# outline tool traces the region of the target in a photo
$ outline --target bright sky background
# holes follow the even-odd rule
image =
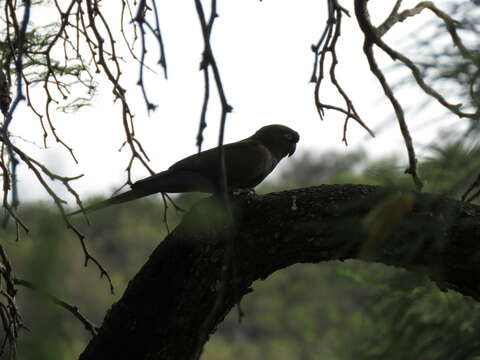
[[[215,22],[212,38],[213,47],[220,69],[227,97],[234,110],[227,118],[226,142],[236,141],[252,134],[263,125],[279,123],[292,127],[300,133],[301,138],[297,152],[310,151],[321,157],[324,151],[332,149],[347,153],[364,146],[373,156],[381,156],[394,152],[406,153],[397,124],[392,121],[393,111],[385,100],[380,86],[369,71],[362,52],[362,38],[355,19],[344,17],[343,30],[338,49],[339,60],[338,77],[350,95],[364,120],[373,130],[389,119],[391,125],[372,140],[361,127],[351,120],[348,132],[349,147],[342,145],[343,117],[331,111],[327,113],[324,121],[320,120],[313,102],[313,85],[308,82],[312,73],[313,55],[309,46],[317,42],[326,21],[326,1],[314,0],[293,1],[246,0],[242,1],[218,1],[219,18]],[[136,116],[136,132],[151,160],[151,167],[156,171],[162,171],[181,158],[196,152],[195,142],[203,93],[203,75],[198,71],[203,44],[193,1],[164,0],[158,2],[162,30],[164,38],[169,76],[168,81],[164,80],[162,70],[155,65],[157,59],[157,46],[150,37],[149,65],[157,69],[157,74],[147,72],[147,89],[151,101],[159,105],[157,110],[148,117],[137,80],[139,64],[124,54],[127,62],[122,85],[127,88],[131,106]],[[120,104],[113,104],[110,84],[102,80],[92,106],[73,114],[54,113],[55,123],[59,136],[73,148],[79,161],[77,166],[66,152],[49,138],[47,151],[18,141],[21,146],[60,174],[71,176],[85,174],[83,178],[75,182],[76,188],[84,198],[94,194],[108,195],[126,180],[125,170],[129,157],[128,150],[119,154],[118,149],[124,140]],[[25,138],[42,144],[38,119],[23,104],[17,112],[11,130]],[[21,166],[19,187],[22,200],[45,199],[47,195],[26,167]],[[397,26],[384,39],[396,49],[400,49],[409,32],[431,16],[426,13],[418,18]],[[217,102],[211,102],[204,149],[216,146],[218,136],[219,107]],[[438,133],[436,127],[416,131],[425,119],[409,117],[408,121],[415,142],[425,143]],[[391,1],[371,0],[369,6],[374,22],[378,24],[390,10]],[[410,89],[401,93],[399,98],[406,104],[415,103],[423,95]],[[340,98],[326,82],[323,88],[333,102],[338,104]],[[104,2],[103,6],[108,7],[109,18],[116,19],[116,2]],[[38,23],[48,15],[48,8],[32,13],[33,20]],[[149,175],[138,163],[135,169],[135,179]],[[353,0],[340,1],[353,15]],[[383,69],[391,64],[391,60],[379,55]],[[404,1],[404,6],[412,7],[416,1]],[[275,173],[279,173],[288,160],[284,160]],[[34,94],[41,103],[41,92]],[[212,98],[216,97],[216,91],[211,91]],[[70,204],[75,203],[65,195]],[[417,148],[421,157],[421,148]]]

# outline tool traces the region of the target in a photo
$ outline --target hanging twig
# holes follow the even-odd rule
[[[236,269],[234,256],[236,231],[230,201],[226,170],[224,147],[223,148],[225,127],[227,114],[232,111],[232,107],[228,102],[225,93],[217,64],[213,52],[210,41],[210,36],[217,13],[216,0],[211,0],[210,18],[207,22],[203,7],[201,0],[194,0],[200,22],[204,43],[204,47],[202,60],[200,68],[204,71],[205,85],[205,94],[197,140],[197,146],[201,149],[202,132],[206,125],[205,119],[209,98],[209,78],[208,71],[211,69],[221,106],[220,127],[218,145],[219,153],[220,175],[219,183],[226,219],[227,242],[223,254],[223,265],[221,269],[219,284],[215,301],[209,313],[206,317],[202,325],[198,336],[195,354],[195,359],[199,359],[203,351],[203,345],[206,339],[209,335],[209,330],[220,309],[221,309],[229,282],[233,279],[234,291],[236,287],[235,283]],[[238,306],[239,318],[243,316],[240,306]]]
[[[353,119],[358,123],[374,138],[374,134],[363,121],[357,112],[350,98],[337,79],[336,74],[338,59],[336,52],[337,42],[341,34],[341,23],[343,14],[349,15],[348,11],[339,4],[337,0],[328,0],[328,19],[321,36],[317,44],[312,45],[311,49],[314,53],[314,63],[312,75],[310,81],[315,83],[315,89],[314,93],[317,110],[321,119],[323,119],[325,109],[331,109],[345,114],[344,127],[342,140],[347,146],[347,127],[349,119]],[[320,91],[324,78],[326,56],[329,52],[331,55],[331,64],[328,71],[330,81],[344,100],[346,108],[324,103],[321,100]]]
[[[140,27],[140,35],[141,49],[139,73],[139,79],[137,83],[141,88],[142,94],[147,107],[148,112],[155,110],[157,106],[148,100],[148,98],[144,82],[145,57],[147,53],[146,40],[146,33],[145,28],[146,26],[155,37],[159,45],[160,57],[157,63],[163,67],[165,79],[167,78],[167,67],[163,39],[161,34],[159,18],[157,6],[155,0],[151,0],[156,24],[155,29],[146,19],[147,11],[152,10],[146,3],[146,0],[141,0],[138,5],[136,16],[133,20]]]

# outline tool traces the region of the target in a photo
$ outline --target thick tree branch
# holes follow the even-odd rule
[[[480,264],[479,260],[480,207],[428,194],[403,193],[379,187],[362,185],[324,185],[322,186],[238,199],[233,203],[238,231],[235,257],[237,266],[236,283],[229,283],[223,298],[222,308],[209,330],[210,334],[242,296],[252,291],[251,286],[255,280],[264,279],[274,272],[296,263],[354,259],[368,247],[368,260],[398,266],[428,274],[443,289],[452,289],[480,300]],[[225,216],[220,203],[210,198],[200,202],[186,215],[182,223],[160,244],[140,271],[130,283],[122,298],[109,310],[103,324],[80,358],[85,359],[190,359],[194,352],[200,329],[216,300],[225,245]],[[390,235],[381,239],[372,239],[373,225],[387,227]]]

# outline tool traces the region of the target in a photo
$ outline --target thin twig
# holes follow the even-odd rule
[[[374,134],[363,121],[357,112],[350,98],[337,79],[336,74],[337,65],[339,63],[336,51],[337,42],[341,35],[341,25],[342,17],[344,13],[349,16],[348,12],[335,0],[328,0],[328,18],[326,24],[318,42],[310,47],[314,53],[314,62],[313,71],[311,77],[311,82],[315,82],[315,86],[314,95],[316,108],[321,119],[323,119],[325,109],[335,110],[345,114],[343,137],[342,140],[347,145],[347,126],[350,118],[358,123],[374,138]],[[329,79],[345,103],[346,109],[334,105],[326,104],[321,101],[320,91],[324,78],[326,56],[329,52],[332,58],[329,70]]]
[[[443,95],[442,95],[426,83],[420,69],[408,57],[393,49],[384,42],[381,37],[395,22],[402,21],[409,17],[417,15],[425,9],[429,9],[438,17],[443,20],[455,46],[459,49],[463,56],[471,59],[475,58],[464,45],[457,33],[456,27],[460,24],[436,7],[432,2],[428,1],[421,2],[413,9],[404,11],[395,17],[379,31],[370,23],[367,6],[365,0],[356,0],[355,5],[357,17],[360,26],[363,32],[368,36],[371,43],[376,45],[383,50],[394,60],[399,60],[409,68],[414,78],[418,85],[425,93],[438,101],[443,106],[451,112],[461,118],[478,119],[478,115],[476,112],[472,113],[465,112],[461,110],[463,104],[453,104],[447,101]]]
[[[144,80],[145,57],[147,53],[146,40],[146,35],[145,26],[152,33],[158,42],[160,52],[160,56],[158,63],[163,69],[165,78],[167,78],[167,68],[164,44],[161,32],[157,6],[155,0],[151,0],[154,14],[156,27],[154,28],[146,19],[147,11],[152,9],[147,6],[146,0],[140,0],[138,6],[136,15],[133,21],[138,24],[140,31],[140,37],[141,49],[139,71],[139,78],[137,83],[141,88],[142,93],[148,112],[156,110],[157,105],[153,104],[148,98],[147,92],[145,87]]]
[[[203,351],[203,345],[208,337],[212,325],[216,317],[219,316],[219,311],[225,298],[229,281],[233,276],[233,281],[234,291],[236,291],[235,274],[236,276],[236,268],[234,255],[235,251],[235,245],[236,229],[230,202],[226,170],[224,146],[223,148],[225,127],[227,114],[232,111],[232,107],[228,102],[225,93],[217,64],[213,52],[210,41],[210,37],[215,19],[218,17],[216,4],[216,0],[211,0],[210,16],[207,23],[201,0],[194,0],[200,24],[204,42],[204,50],[200,69],[204,71],[205,87],[206,91],[202,108],[201,118],[199,130],[199,135],[197,135],[197,146],[201,147],[202,132],[206,125],[205,116],[207,109],[209,98],[208,93],[209,89],[208,70],[211,69],[221,106],[220,125],[218,144],[219,153],[220,175],[219,185],[227,220],[226,239],[227,239],[224,251],[220,276],[220,280],[215,301],[210,311],[203,322],[198,335],[194,359],[199,359]],[[240,319],[243,314],[240,307],[237,307]]]
[[[29,281],[21,279],[15,278],[13,280],[16,285],[22,286],[36,292],[51,301],[55,304],[65,309],[69,312],[82,323],[87,331],[94,337],[97,333],[98,326],[96,326],[81,313],[77,306],[68,303],[54,295],[48,293],[42,290],[35,285]]]

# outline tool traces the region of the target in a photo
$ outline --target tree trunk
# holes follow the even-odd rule
[[[195,358],[210,335],[232,307],[247,293],[255,280],[265,278],[275,271],[297,263],[318,262],[359,258],[425,272],[442,288],[449,288],[480,300],[480,207],[428,194],[409,194],[412,206],[403,206],[401,201],[387,201],[398,196],[398,191],[367,185],[324,185],[258,196],[242,196],[233,202],[235,224],[234,251],[234,271],[229,272],[229,281],[221,281],[221,271],[224,260],[224,249],[230,232],[220,205],[212,198],[200,201],[185,216],[181,224],[159,245],[139,272],[129,284],[122,298],[108,311],[98,334],[91,341],[79,359],[113,359],[117,360],[164,359],[178,360]],[[376,225],[381,231],[371,231]]]

